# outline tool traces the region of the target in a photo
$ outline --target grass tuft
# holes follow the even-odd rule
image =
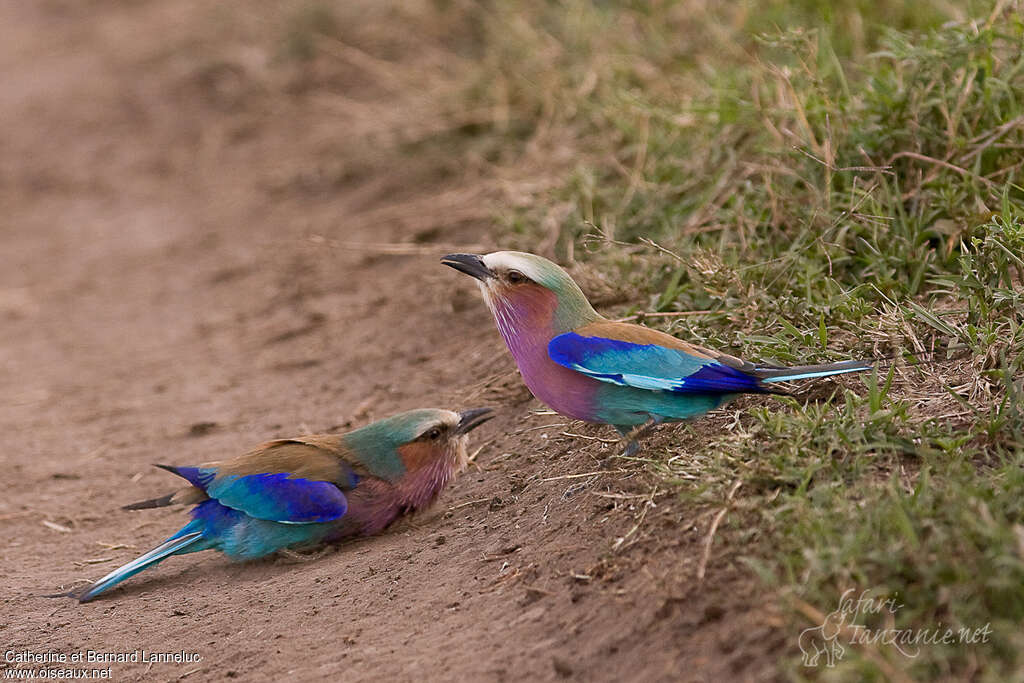
[[[707,2],[544,2],[461,3],[438,1],[389,6],[310,5],[296,13],[284,43],[292,59],[336,63],[346,107],[363,91],[384,91],[423,120],[382,134],[393,113],[366,103],[363,115],[345,123],[356,140],[369,129],[368,159],[384,148],[439,160],[433,172],[465,175],[467,191],[406,208],[399,219],[422,230],[497,213],[502,245],[550,255],[567,264],[597,305],[614,317],[700,311],[694,315],[642,317],[644,323],[696,342],[766,361],[809,363],[854,357],[886,359],[873,375],[816,383],[798,397],[745,401],[720,418],[689,428],[702,439],[663,440],[629,465],[645,469],[698,515],[736,493],[717,533],[716,554],[742,564],[789,609],[793,637],[781,669],[794,678],[850,680],[890,678],[1012,680],[1024,675],[1024,315],[1024,14],[1013,2],[914,3],[897,0]],[[802,667],[796,637],[817,611],[827,615],[848,590],[894,601],[900,608],[856,615],[855,625],[898,630],[986,629],[983,640],[923,645],[913,657],[884,644],[850,645],[835,669]],[[395,68],[394,56],[415,54],[420,73]],[[417,29],[403,33],[375,28],[406,19]]]
[[[883,363],[875,375],[820,385],[806,396],[750,407],[728,430],[693,454],[667,445],[645,465],[694,505],[716,505],[739,475],[742,515],[720,529],[766,587],[828,613],[847,589],[894,598],[902,607],[856,622],[877,629],[987,628],[983,641],[922,646],[914,657],[880,645],[850,647],[834,671],[802,668],[794,637],[788,673],[796,678],[881,679],[895,668],[915,676],[1004,680],[1021,675],[1024,613],[1024,332],[1024,182],[1024,15],[1007,4],[823,3],[546,3],[524,0],[477,9],[479,69],[465,95],[474,106],[492,107],[501,115],[472,134],[495,145],[498,166],[537,166],[557,177],[502,215],[508,245],[558,256],[617,314],[698,310],[707,314],[644,320],[679,336],[763,360],[810,363],[847,357],[910,357],[924,364]],[[811,624],[794,608],[794,633]],[[619,288],[593,277],[596,269]]]

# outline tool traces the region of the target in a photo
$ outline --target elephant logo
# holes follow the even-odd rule
[[[824,622],[819,626],[808,628],[801,632],[798,640],[798,644],[803,655],[802,660],[803,667],[817,667],[821,655],[824,654],[826,666],[834,667],[837,661],[844,656],[845,650],[839,642],[839,637],[842,632],[842,627],[847,615],[844,611],[837,609],[826,616]]]

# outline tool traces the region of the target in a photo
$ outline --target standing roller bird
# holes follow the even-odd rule
[[[862,371],[874,367],[871,361],[843,361],[829,364],[786,367],[753,364],[723,353],[701,348],[659,331],[632,324],[609,321],[595,311],[579,287],[563,269],[541,256],[521,252],[503,251],[483,255],[451,254],[442,258],[444,264],[474,277],[526,384],[535,397],[559,413],[579,420],[613,425],[627,441],[626,456],[637,452],[639,437],[656,424],[697,418],[742,393],[787,393],[772,386],[776,383]]]
[[[154,549],[106,575],[79,594],[68,594],[85,603],[126,579],[172,555],[212,549],[241,560],[258,558],[292,546],[334,542],[349,537],[379,533],[399,516],[426,507],[467,463],[467,433],[490,418],[490,409],[482,408],[459,413],[436,409],[421,409],[398,414],[345,434],[308,436],[270,441],[237,458],[188,467],[156,465],[183,478],[189,485],[166,496],[129,505],[124,509],[143,509],[178,504],[197,504],[190,512],[193,520]]]

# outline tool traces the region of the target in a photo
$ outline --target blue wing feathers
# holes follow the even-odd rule
[[[196,532],[201,532],[204,537],[212,539],[223,538],[230,530],[234,526],[245,519],[245,513],[225,506],[213,499],[209,499],[200,503],[190,511],[190,515],[194,519],[167,540],[170,540]]]
[[[288,473],[266,473],[242,476],[236,475],[218,476],[217,468],[201,467],[156,465],[181,477],[227,507],[241,511],[255,518],[286,523],[300,524],[333,521],[340,518],[347,512],[348,504],[344,493],[332,482],[294,478]],[[348,478],[353,488],[358,481],[358,477],[353,471]]]
[[[587,337],[571,332],[554,337],[549,344],[548,353],[552,360],[559,364],[605,382],[649,390],[658,390],[676,393],[731,393],[764,391],[757,378],[711,359],[694,356],[681,350],[655,345],[640,344],[598,337]]]
[[[293,478],[287,473],[264,473],[244,476],[232,475],[215,478],[206,488],[207,494],[225,506],[239,510],[254,518],[285,523],[300,524],[335,521],[346,513],[348,505],[345,495],[337,486],[330,482]]]

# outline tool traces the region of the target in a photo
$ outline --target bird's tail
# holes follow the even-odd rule
[[[160,562],[173,554],[189,549],[189,552],[203,548],[191,548],[203,539],[203,533],[198,531],[170,538],[159,546],[130,562],[115,570],[97,581],[84,592],[77,596],[80,602],[87,602],[126,579]]]
[[[771,365],[758,365],[752,371],[744,368],[744,371],[760,380],[764,384],[832,376],[870,370],[877,366],[907,356],[913,357],[913,361],[907,360],[906,364],[912,366],[924,366],[951,360],[950,351],[964,351],[967,346],[955,345],[949,347],[927,351],[904,352],[868,360],[850,360],[814,365],[787,367]]]
[[[148,509],[168,506],[174,504],[174,497],[177,493],[172,493],[160,497],[146,500],[122,506],[122,510],[133,510]]]
[[[751,373],[763,383],[784,382],[858,372],[869,370],[875,366],[875,361],[862,361],[849,360],[815,365],[796,366],[785,368],[766,366],[759,366]]]

